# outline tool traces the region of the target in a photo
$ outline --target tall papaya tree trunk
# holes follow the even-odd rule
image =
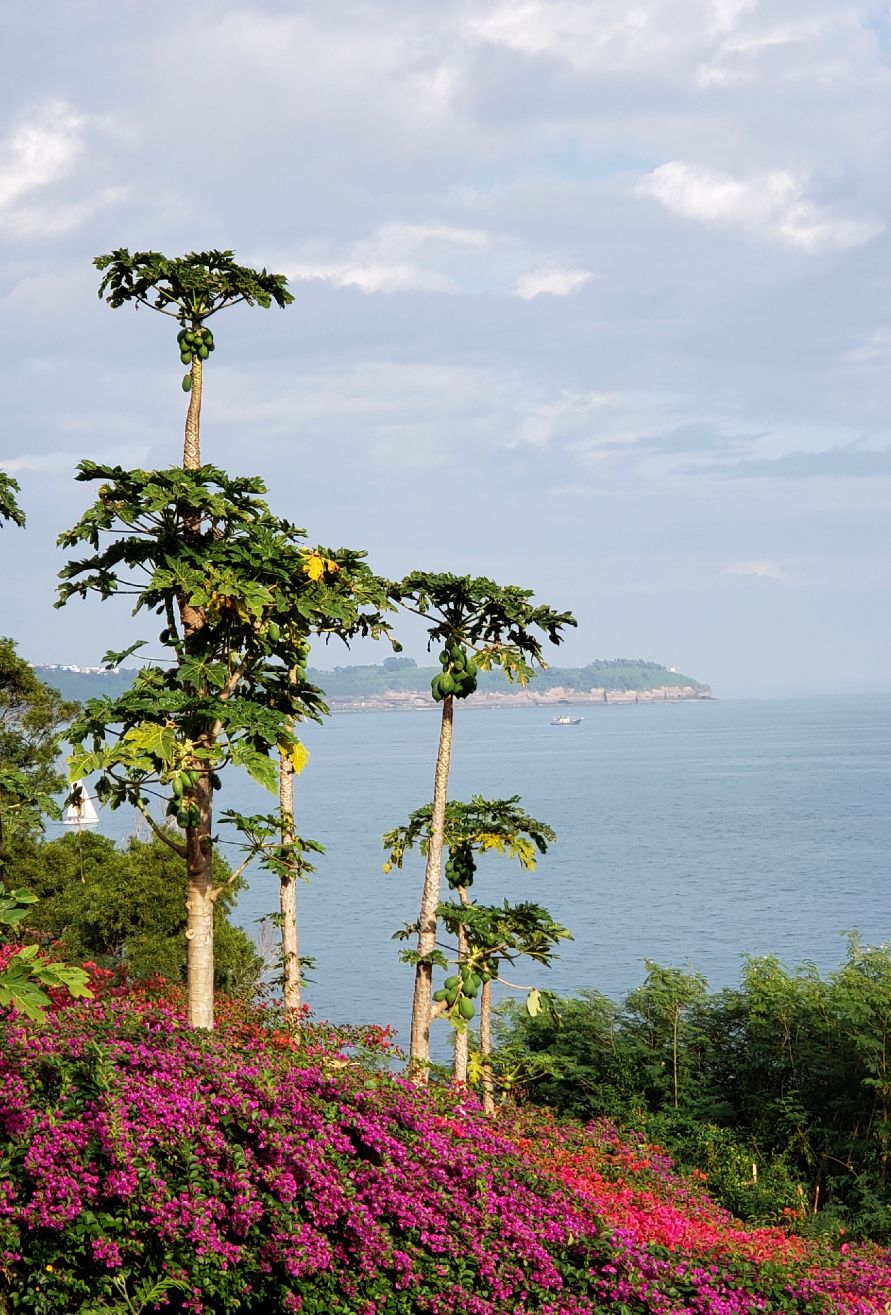
[[[279,801],[281,846],[290,854],[289,871],[280,877],[280,901],[283,986],[283,1005],[292,1027],[298,1028],[301,1005],[300,967],[297,922],[297,874],[293,865],[294,819],[294,767],[285,754],[281,754],[279,776]]]
[[[494,1115],[494,1100],[491,1064],[491,982],[487,981],[482,984],[480,999],[480,1050],[482,1058],[482,1081],[484,1114]]]
[[[437,924],[436,910],[440,900],[443,846],[453,726],[453,697],[449,695],[443,699],[441,727],[435,770],[431,823],[424,883],[419,919],[418,951],[421,956],[429,956],[435,948]],[[426,1084],[430,1054],[429,1043],[432,1001],[432,963],[421,961],[416,966],[410,1037],[409,1074],[417,1083]]]
[[[198,469],[201,465],[200,438],[200,420],[203,379],[203,361],[196,353],[191,362],[191,389],[189,395],[189,403],[185,425],[183,463],[184,469]]]
[[[197,785],[190,791],[189,802],[198,808],[199,823],[186,829],[186,857],[188,882],[187,909],[187,1017],[191,1027],[211,1030],[214,1025],[214,901],[212,873],[212,789],[209,771],[202,771]]]
[[[188,888],[187,903],[187,1018],[192,1027],[211,1030],[214,1026],[214,904],[212,874],[212,789],[209,772],[202,771],[199,783],[191,793],[191,802],[198,806],[199,824],[186,827],[186,854]],[[186,470],[200,468],[200,419],[202,384],[202,360],[194,354],[191,369],[192,384],[185,427],[183,465]],[[184,634],[191,634],[205,623],[203,613],[182,601],[180,607]]]
[[[466,1024],[455,1033],[453,1066],[453,1079],[456,1084],[467,1085],[470,1029],[469,1024]],[[459,963],[463,964],[466,960],[468,947],[467,936],[463,927],[458,927],[458,943]],[[461,893],[462,902],[467,902],[466,895],[462,888]]]

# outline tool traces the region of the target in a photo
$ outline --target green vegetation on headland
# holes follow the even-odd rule
[[[592,689],[622,692],[688,688],[708,694],[709,686],[694,678],[651,661],[619,658],[594,660],[581,667],[549,666],[538,673],[532,688],[539,693],[559,689],[588,695]],[[329,700],[384,697],[389,693],[411,693],[428,694],[433,677],[440,674],[440,667],[419,666],[412,658],[392,657],[379,664],[337,666],[332,671],[308,667],[307,679],[323,690]],[[41,679],[70,698],[79,700],[122,692],[131,685],[136,672],[131,668],[108,673],[75,671],[59,666],[39,666],[36,670]],[[498,691],[502,695],[520,692],[520,686],[507,684],[499,672],[479,671],[478,688],[481,693]]]

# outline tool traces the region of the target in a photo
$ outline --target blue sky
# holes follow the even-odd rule
[[[46,0],[5,14],[0,155],[0,363],[4,400],[0,464],[21,481],[29,528],[0,533],[3,624],[33,661],[89,662],[145,632],[119,604],[51,606],[61,556],[53,542],[85,505],[72,471],[80,458],[159,467],[179,459],[184,404],[173,330],[161,317],[103,306],[91,257],[120,245],[176,252],[218,246],[288,275],[297,301],[284,312],[236,310],[219,321],[205,395],[204,455],[233,471],[263,474],[275,507],[324,542],[362,547],[385,574],[421,567],[479,573],[526,586],[580,619],[560,661],[631,654],[681,667],[729,697],[889,689],[891,309],[889,295],[889,6],[847,0],[446,0],[435,6],[396,0],[189,4]]]

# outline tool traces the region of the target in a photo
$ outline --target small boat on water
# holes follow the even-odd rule
[[[99,819],[93,798],[89,794],[83,782],[77,781],[72,784],[68,803],[64,811],[63,824],[67,826],[78,827],[90,827],[98,825]]]
[[[550,723],[553,726],[564,726],[577,725],[584,721],[582,717],[573,718],[568,715],[564,715],[552,719]]]

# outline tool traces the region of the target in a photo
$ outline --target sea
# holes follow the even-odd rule
[[[571,995],[592,988],[619,1000],[644,979],[645,960],[700,971],[714,990],[738,982],[743,955],[776,955],[790,968],[810,961],[825,974],[843,961],[850,931],[869,944],[891,942],[891,694],[882,697],[559,707],[582,721],[576,726],[552,726],[553,708],[456,708],[450,798],[519,796],[525,811],[553,827],[559,837],[531,874],[504,858],[489,855],[479,866],[472,894],[481,902],[535,900],[573,933],[552,968],[515,968],[516,983]],[[339,1022],[390,1023],[406,1038],[413,974],[399,959],[393,932],[417,916],[424,859],[409,854],[403,870],[384,874],[382,835],[431,798],[440,717],[436,711],[341,714],[304,730],[311,761],[296,783],[296,823],[299,834],[325,844],[315,873],[299,891],[300,950],[316,962],[305,995],[317,1017]],[[276,880],[258,869],[238,901],[236,919],[263,947],[272,932],[261,920],[278,906]],[[230,770],[217,806],[271,812],[274,797]],[[102,814],[100,831],[122,841],[140,822],[122,811]],[[234,863],[239,854],[222,827],[223,853]]]

